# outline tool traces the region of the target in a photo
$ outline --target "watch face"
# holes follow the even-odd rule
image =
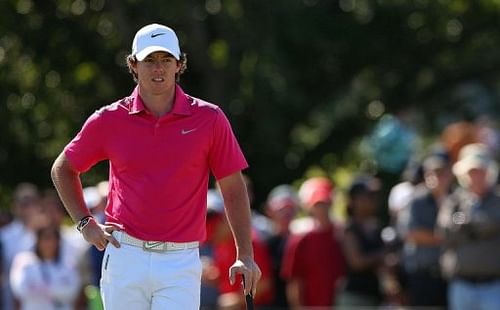
[[[93,217],[87,217],[83,219],[82,219],[77,226],[77,230],[81,232],[81,231],[89,222],[92,218]]]

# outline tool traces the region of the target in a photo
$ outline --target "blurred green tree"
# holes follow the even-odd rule
[[[133,84],[124,62],[136,30],[146,23],[157,22],[168,24],[177,30],[183,50],[188,53],[189,67],[181,82],[190,94],[213,101],[226,111],[251,165],[247,173],[254,182],[257,201],[261,203],[271,186],[299,179],[312,166],[331,172],[341,165],[362,170],[364,160],[357,150],[359,142],[385,113],[411,116],[411,125],[422,135],[436,135],[449,121],[466,117],[473,118],[486,113],[496,121],[500,75],[500,57],[496,50],[500,43],[499,23],[500,3],[494,0],[377,0],[277,0],[273,1],[213,0],[142,1],[138,0],[61,0],[57,1],[7,0],[0,3],[0,99],[0,194],[5,195],[20,181],[30,180],[42,186],[50,186],[49,169],[53,160],[93,110],[129,94]],[[106,177],[106,163],[84,176],[84,183],[92,183]]]

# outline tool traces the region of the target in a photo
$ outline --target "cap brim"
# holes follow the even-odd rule
[[[170,50],[164,47],[160,46],[150,46],[146,48],[135,54],[135,56],[138,61],[143,61],[150,53],[161,51],[166,52],[170,54],[177,60],[179,60],[180,59],[178,54],[173,52]]]
[[[488,165],[486,165],[483,161],[479,160],[461,160],[463,161],[458,161],[453,167],[453,173],[456,175],[463,175],[467,173],[472,169],[488,169]]]

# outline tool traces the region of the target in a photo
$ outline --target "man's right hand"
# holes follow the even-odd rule
[[[119,249],[120,243],[112,236],[112,232],[119,229],[118,227],[111,225],[105,225],[99,224],[94,220],[93,220],[85,226],[82,230],[82,234],[85,240],[95,246],[99,251],[103,251],[106,247],[109,241],[114,246]]]

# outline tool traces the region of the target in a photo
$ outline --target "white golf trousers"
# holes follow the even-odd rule
[[[101,293],[105,310],[121,310],[126,309],[141,310],[180,309],[184,310],[199,309],[200,301],[201,265],[198,248],[182,250],[159,252],[146,251],[140,247],[121,243],[122,232],[116,231],[112,234],[121,244],[121,248],[116,248],[109,243],[106,248],[102,264]]]

